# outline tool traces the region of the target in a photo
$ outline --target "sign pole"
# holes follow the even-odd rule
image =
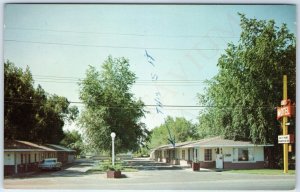
[[[284,165],[284,173],[288,173],[288,143],[284,143],[283,146],[283,153],[284,163],[283,161]],[[287,75],[284,75],[283,78],[283,100],[287,100]],[[284,116],[282,120],[283,135],[288,135],[288,126],[286,125],[287,123],[287,116]]]

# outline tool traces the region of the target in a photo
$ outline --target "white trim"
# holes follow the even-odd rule
[[[271,144],[263,145],[258,145],[250,144],[248,145],[201,145],[196,147],[200,147],[202,148],[209,147],[260,147],[271,146],[275,146]]]
[[[56,152],[51,150],[47,151],[49,150],[37,149],[5,149],[4,152],[31,152],[29,151],[38,152]]]
[[[247,163],[257,163],[257,161],[232,161],[232,163],[242,163],[240,164]],[[231,161],[226,161],[229,162]]]

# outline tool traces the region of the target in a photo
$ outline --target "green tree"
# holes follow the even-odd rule
[[[34,82],[28,66],[25,71],[17,67],[12,63],[8,61],[4,63],[4,95],[5,99],[4,106],[4,139],[16,139],[42,143],[58,143],[64,137],[63,128],[65,121],[73,121],[77,116],[79,110],[75,107],[70,107],[66,98],[55,95],[48,95],[39,84],[36,89],[34,86]]]
[[[199,136],[197,130],[197,126],[189,121],[182,117],[176,117],[175,119],[169,116],[165,119],[165,120],[164,124],[163,124],[158,127],[154,128],[151,132],[151,138],[149,142],[149,147],[152,148],[158,147],[158,146],[170,143],[170,139],[174,139],[175,140],[175,144],[179,142],[182,142],[194,140],[199,138]]]
[[[4,134],[5,138],[12,139],[17,138],[21,139],[26,138],[30,131],[34,125],[34,108],[32,105],[32,101],[34,93],[33,79],[28,67],[24,72],[22,69],[15,67],[13,63],[7,61],[4,65],[4,95],[5,99],[4,106]]]
[[[296,54],[295,39],[294,35],[290,33],[285,24],[280,27],[275,26],[275,22],[271,19],[270,21],[251,19],[246,18],[244,14],[239,14],[241,18],[241,23],[240,25],[242,30],[239,42],[237,44],[229,43],[225,53],[220,56],[218,63],[219,71],[217,75],[208,82],[208,87],[205,94],[198,94],[200,105],[208,105],[215,106],[206,109],[199,117],[199,129],[200,135],[224,135],[226,138],[238,140],[249,140],[255,143],[264,143],[273,142],[277,135],[279,125],[276,119],[276,112],[275,107],[280,105],[282,98],[282,79],[284,74],[288,75],[288,82],[289,98],[295,102],[296,64]]]
[[[87,144],[93,149],[100,151],[107,151],[111,149],[111,132],[116,132],[115,147],[117,151],[137,150],[144,142],[148,135],[148,132],[144,124],[139,121],[145,115],[144,104],[141,100],[137,100],[130,91],[131,86],[135,82],[136,78],[135,74],[129,69],[129,61],[124,58],[113,58],[109,56],[102,66],[102,70],[98,72],[95,67],[89,66],[85,77],[80,84],[80,98],[85,105],[85,109],[82,111],[79,123],[83,129]]]
[[[78,131],[74,130],[70,131],[66,131],[64,134],[65,136],[63,140],[61,140],[60,144],[67,147],[72,149],[76,151],[76,154],[77,156],[81,154],[84,150],[84,144],[81,135]]]

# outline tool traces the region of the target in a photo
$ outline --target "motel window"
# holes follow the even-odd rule
[[[207,161],[212,161],[212,149],[205,149],[205,151],[204,158],[205,156],[204,160]]]
[[[241,162],[246,161],[254,161],[253,148],[234,148],[233,155],[233,161],[237,161]]]
[[[185,157],[185,150],[182,150],[182,158],[184,161]]]
[[[35,161],[33,162],[37,162],[37,154],[35,154],[34,158],[35,156]]]
[[[21,164],[23,164],[23,154],[21,154]]]
[[[238,151],[238,161],[248,161],[249,160],[248,153],[248,149],[246,148],[239,148]]]
[[[31,163],[31,154],[28,154],[28,163]]]

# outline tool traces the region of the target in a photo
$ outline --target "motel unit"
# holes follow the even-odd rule
[[[10,140],[5,140],[4,143],[4,176],[22,174],[20,173],[25,173],[38,171],[38,165],[43,159],[48,158],[56,158],[64,164],[69,163],[73,161],[75,157],[75,151],[58,145],[50,145],[52,144],[45,145],[41,145],[26,141]]]
[[[157,148],[152,151],[151,156],[152,159],[161,162],[165,162],[171,164],[186,166],[194,162],[200,163],[200,168],[219,169],[253,169],[264,168],[266,165],[266,155],[265,151],[271,150],[273,145],[269,144],[260,145],[245,141],[237,141],[225,139],[221,137],[214,137],[195,141],[191,141],[180,143],[175,144],[175,146],[171,145],[164,145]]]

